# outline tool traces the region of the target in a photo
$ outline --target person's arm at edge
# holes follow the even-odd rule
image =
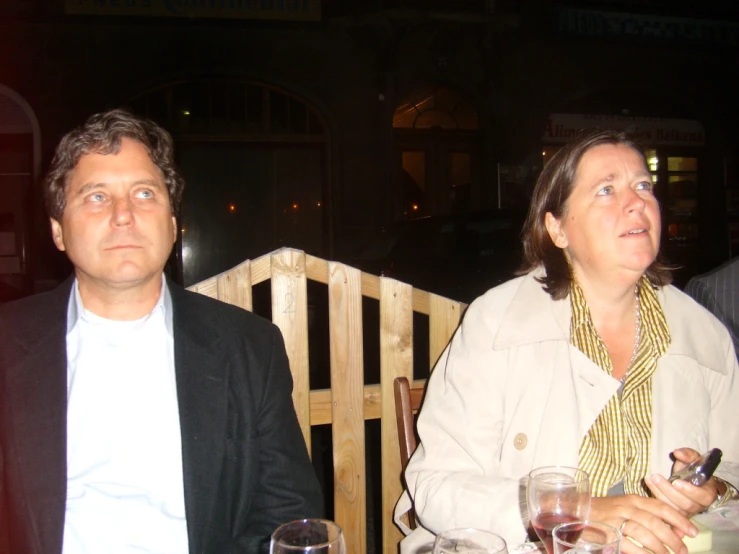
[[[716,299],[712,290],[702,278],[694,277],[689,280],[685,287],[684,292],[694,299],[698,303],[711,312],[728,330],[735,347],[735,350],[739,348],[739,337],[737,337],[731,321],[725,316],[724,308]]]
[[[710,287],[702,280],[694,277],[689,280],[685,287],[684,292],[691,297],[698,303],[708,310],[725,326],[730,329],[722,307],[717,301]]]

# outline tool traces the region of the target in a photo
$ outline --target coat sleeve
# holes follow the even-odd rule
[[[259,467],[258,487],[252,502],[250,522],[246,537],[239,542],[247,548],[243,552],[268,552],[270,535],[280,524],[297,519],[322,516],[324,510],[322,493],[302,435],[292,401],[292,379],[283,340],[277,328],[273,327],[269,359],[264,369],[263,388],[259,395],[258,427]]]
[[[413,501],[417,517],[423,527],[435,533],[447,529],[469,527],[488,529],[501,535],[511,543],[523,542],[526,535],[522,514],[524,494],[520,480],[501,477],[500,462],[504,432],[504,391],[508,365],[506,352],[494,352],[492,346],[496,330],[486,317],[484,304],[478,300],[469,307],[462,324],[432,372],[417,425],[420,443],[410,461],[405,475],[409,493]]]

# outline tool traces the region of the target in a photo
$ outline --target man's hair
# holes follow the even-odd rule
[[[173,141],[169,133],[149,119],[143,118],[121,109],[116,109],[90,116],[83,125],[72,130],[63,137],[58,145],[43,184],[44,202],[49,216],[57,220],[61,219],[65,208],[68,177],[84,154],[117,154],[120,150],[122,138],[127,138],[138,142],[146,148],[152,161],[162,172],[168,193],[172,214],[178,215],[185,182],[175,165]]]
[[[565,215],[568,208],[568,201],[573,190],[580,162],[585,153],[595,147],[603,145],[618,145],[628,147],[635,151],[646,164],[646,160],[642,147],[624,132],[611,130],[595,130],[569,143],[556,153],[543,169],[537,180],[529,210],[522,232],[524,252],[524,262],[518,274],[526,274],[543,265],[546,275],[538,279],[553,299],[560,300],[568,295],[571,282],[571,271],[563,250],[556,246],[551,239],[545,225],[546,212],[551,212],[554,217],[561,221]],[[663,262],[659,254],[655,260],[646,271],[646,275],[654,286],[663,286],[670,283],[672,279],[670,271],[672,267]]]

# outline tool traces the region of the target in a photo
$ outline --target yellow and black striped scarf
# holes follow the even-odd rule
[[[664,314],[652,285],[644,276],[636,289],[639,296],[641,319],[641,338],[637,353],[628,371],[628,375],[621,395],[614,394],[585,436],[579,452],[579,467],[590,475],[593,496],[605,496],[614,485],[623,480],[625,494],[649,495],[643,480],[648,471],[651,451],[652,415],[652,375],[656,369],[657,361],[666,351],[671,339]],[[570,290],[572,312],[571,327],[571,343],[608,374],[612,375],[613,367],[606,347],[595,329],[582,290],[573,280]]]

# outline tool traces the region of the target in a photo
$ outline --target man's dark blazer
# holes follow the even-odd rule
[[[292,382],[282,337],[275,325],[244,310],[187,291],[170,283],[173,311],[175,363],[182,443],[185,504],[190,554],[249,553],[267,551],[269,534],[282,522],[323,514],[322,494],[303,441],[291,399]],[[54,554],[61,553],[66,500],[66,416],[67,380],[66,329],[67,307],[73,280],[69,279],[57,289],[0,307],[0,552],[16,554]]]
[[[733,340],[736,351],[739,355],[739,257],[735,257],[728,262],[704,274],[691,278],[686,285],[684,291],[716,316],[728,329]]]

